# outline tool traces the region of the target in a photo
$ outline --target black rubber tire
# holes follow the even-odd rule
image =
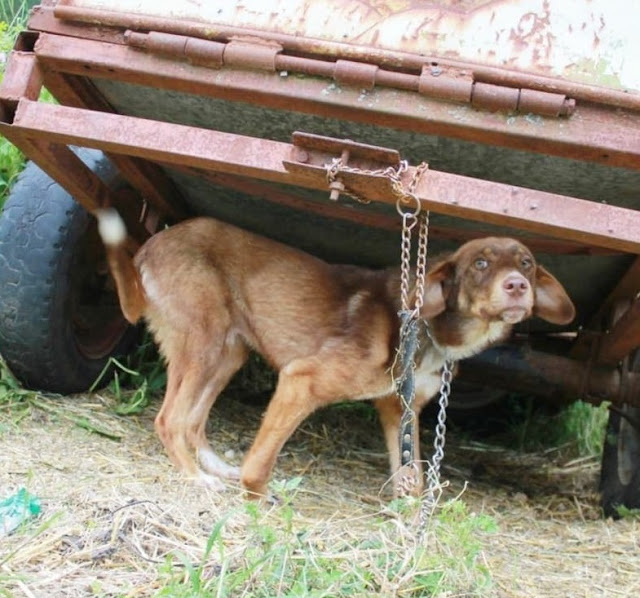
[[[127,354],[137,340],[138,331],[127,323],[122,316],[104,258],[104,250],[97,233],[94,219],[63,189],[33,163],[29,163],[16,182],[5,204],[0,221],[0,353],[16,377],[27,387],[66,394],[86,390],[96,381],[111,356]],[[116,171],[102,153],[90,150],[79,150],[79,156],[110,187],[116,184]]]
[[[601,503],[605,516],[620,517],[620,506],[629,509],[640,509],[640,408],[625,404],[610,411],[603,451],[600,483]],[[640,371],[640,349],[630,361],[630,370],[634,372]]]

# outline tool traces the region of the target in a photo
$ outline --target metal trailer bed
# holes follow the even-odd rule
[[[30,386],[66,392],[87,388],[112,354],[125,351],[134,337],[119,313],[89,211],[108,203],[117,206],[140,242],[164,225],[205,213],[299,247],[329,260],[380,266],[398,263],[400,223],[388,169],[408,165],[400,178],[407,185],[422,162],[429,163],[414,189],[424,208],[431,210],[430,253],[446,250],[473,237],[496,233],[522,238],[565,285],[579,310],[575,322],[560,331],[535,320],[519,326],[510,342],[461,363],[459,379],[466,384],[521,391],[564,401],[612,402],[612,407],[603,459],[602,502],[608,514],[617,504],[640,508],[640,98],[640,40],[633,27],[640,19],[640,6],[621,0],[584,0],[569,4],[544,0],[402,0],[248,0],[244,2],[135,0],[44,0],[33,11],[9,58],[0,93],[0,131],[33,161],[18,182],[0,220],[0,351],[19,377]],[[57,102],[38,101],[43,85]],[[328,174],[328,164],[342,165]]]

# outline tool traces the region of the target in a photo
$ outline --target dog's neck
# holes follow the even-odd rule
[[[511,330],[512,326],[500,320],[487,321],[471,316],[466,316],[457,312],[448,310],[427,322],[427,326],[429,330],[428,340],[438,352],[443,354],[446,359],[459,360],[476,354],[492,344],[506,337]]]

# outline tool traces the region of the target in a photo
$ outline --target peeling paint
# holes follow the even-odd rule
[[[640,21],[640,2],[625,0],[575,0],[571,2],[539,0],[244,0],[240,3],[223,0],[192,0],[185,2],[170,0],[66,0],[69,5],[167,18],[195,20],[213,25],[245,27],[336,42],[350,42],[389,50],[462,60],[493,66],[510,68],[613,88],[640,91],[640,71],[634,61],[640,56],[640,37],[637,33],[637,25]]]

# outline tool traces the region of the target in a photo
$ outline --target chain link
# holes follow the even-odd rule
[[[444,449],[446,438],[446,415],[453,377],[454,362],[447,359],[442,367],[438,415],[433,446],[435,451],[428,466],[427,477],[427,487],[421,509],[420,514],[421,532],[424,530],[438,502],[441,491],[440,476],[440,469],[444,454]]]
[[[424,210],[418,217],[419,224],[418,245],[416,268],[416,294],[414,307],[417,318],[424,303],[424,299],[426,276],[426,269],[428,242],[429,212]]]

